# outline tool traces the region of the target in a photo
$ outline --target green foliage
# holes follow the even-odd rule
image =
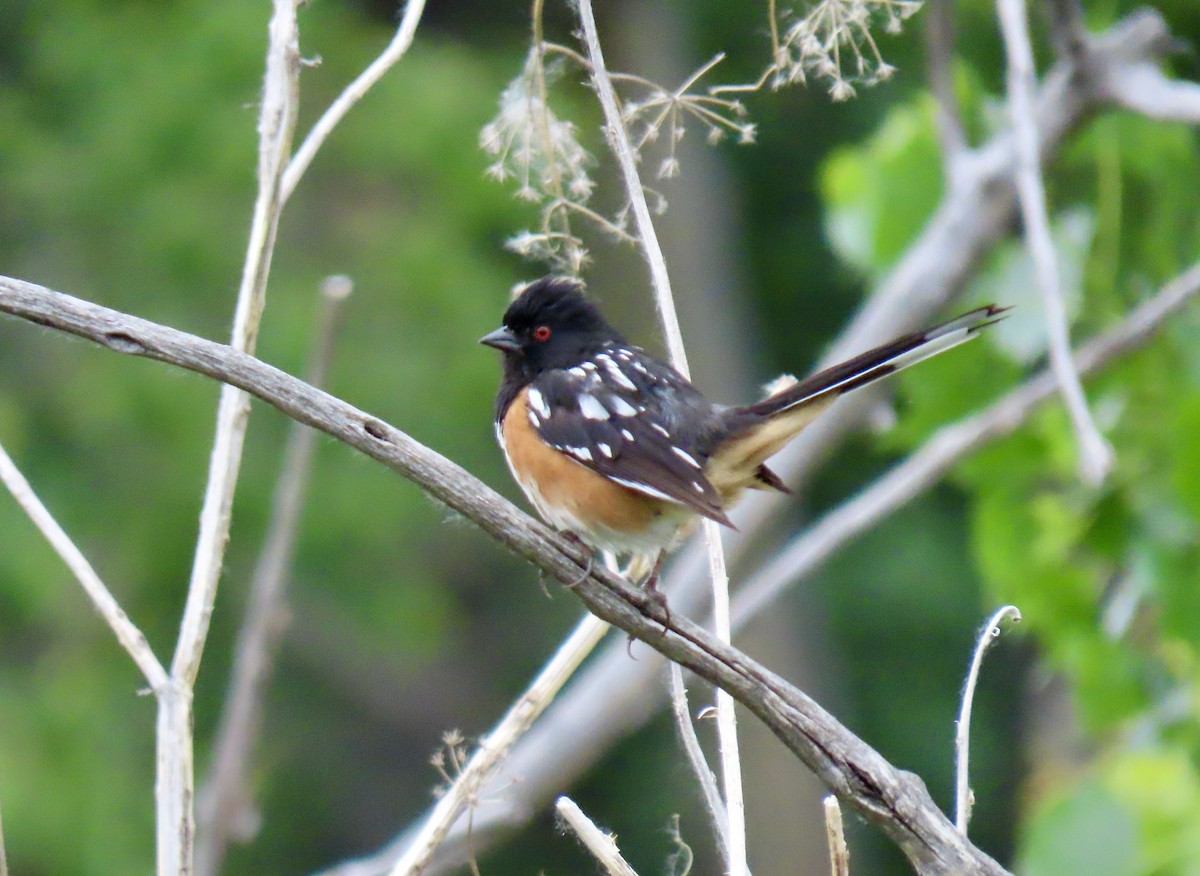
[[[931,98],[922,97],[889,113],[877,131],[863,146],[843,147],[828,158],[822,176],[823,196],[827,205],[827,235],[836,253],[849,264],[872,276],[880,276],[901,255],[940,199],[942,172],[933,122],[935,106]]]

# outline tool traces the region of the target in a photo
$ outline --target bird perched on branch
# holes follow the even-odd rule
[[[503,376],[495,402],[496,433],[514,477],[545,522],[594,549],[640,557],[650,570],[644,585],[653,590],[663,558],[702,516],[732,527],[727,511],[746,489],[790,491],[766,463],[837,397],[960,344],[997,319],[1004,309],[989,305],[923,331],[908,334],[802,380],[789,379],[760,401],[731,407],[713,403],[675,369],[626,341],[584,294],[577,281],[548,276],[526,286],[506,310],[500,327],[479,340],[503,352]]]

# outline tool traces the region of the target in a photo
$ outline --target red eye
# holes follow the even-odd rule
[[[549,339],[552,333],[551,328],[546,325],[538,325],[533,332],[533,338],[539,342],[543,342]]]

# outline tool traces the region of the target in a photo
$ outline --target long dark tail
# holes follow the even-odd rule
[[[765,461],[777,452],[810,423],[838,396],[887,376],[966,341],[999,318],[1006,309],[988,305],[928,329],[906,335],[804,379],[792,382],[758,402],[726,410],[726,432],[713,449],[705,473],[723,496],[734,497],[745,488],[787,490],[782,481],[765,465]]]
[[[741,410],[750,414],[772,417],[799,406],[819,401],[826,401],[866,385],[954,347],[972,338],[982,329],[994,323],[1009,308],[987,305],[931,328],[905,335],[853,358],[812,375]]]

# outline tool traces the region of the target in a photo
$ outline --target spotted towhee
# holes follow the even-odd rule
[[[714,404],[673,368],[626,341],[572,280],[548,276],[525,287],[504,313],[502,326],[479,340],[505,354],[503,378],[495,402],[496,434],[516,480],[542,517],[555,528],[575,536],[591,548],[655,560],[646,584],[652,588],[663,556],[687,533],[698,514],[732,527],[726,512],[746,488],[789,492],[785,484],[764,464],[837,397],[963,342],[994,321],[1003,309],[988,305],[931,328],[909,334],[799,381],[789,380],[760,401],[738,407]]]

